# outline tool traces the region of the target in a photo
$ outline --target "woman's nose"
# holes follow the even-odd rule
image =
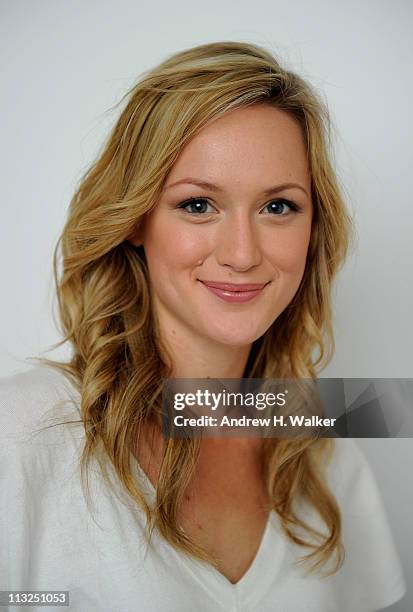
[[[262,257],[259,240],[258,230],[253,221],[246,212],[241,211],[228,217],[220,226],[216,247],[216,257],[219,264],[230,266],[236,271],[245,271],[261,263]]]

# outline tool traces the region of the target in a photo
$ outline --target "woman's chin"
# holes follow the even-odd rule
[[[222,330],[221,334],[217,332],[209,335],[210,339],[228,348],[243,348],[251,346],[252,343],[259,338],[263,334],[257,333],[251,333],[247,334],[241,330],[237,332],[229,333],[226,331]]]
[[[213,341],[222,345],[242,348],[249,346],[258,339],[264,335],[274,322],[275,318],[273,312],[269,313],[254,313],[256,316],[246,316],[242,317],[235,314],[231,316],[210,317],[206,318],[202,321],[202,335],[209,338]],[[198,334],[201,330],[201,326],[198,326]]]

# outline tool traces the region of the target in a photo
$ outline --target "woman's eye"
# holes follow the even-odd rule
[[[208,206],[211,206],[207,200],[203,198],[192,198],[178,205],[178,208],[183,209],[190,213],[199,214],[207,213],[208,212],[212,212],[212,210],[208,210]]]
[[[267,204],[263,210],[267,209],[270,213],[279,216],[284,216],[288,214],[292,211],[295,212],[299,212],[299,207],[292,202],[288,200],[282,199],[272,200],[269,204]]]
[[[178,205],[177,208],[182,209],[193,215],[202,215],[216,211],[214,208],[205,198],[199,197],[194,197]],[[300,212],[300,209],[297,205],[290,201],[285,199],[276,199],[267,204],[262,210],[266,210],[271,214],[275,216],[285,216],[292,212]]]

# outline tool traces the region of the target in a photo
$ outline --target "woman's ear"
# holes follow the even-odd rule
[[[126,240],[136,247],[142,245],[142,243],[141,228],[139,227],[135,229],[135,230]]]

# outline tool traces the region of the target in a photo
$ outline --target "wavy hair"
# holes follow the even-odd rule
[[[346,256],[351,234],[351,224],[332,164],[331,123],[326,105],[304,79],[281,66],[271,53],[258,45],[242,42],[214,42],[176,53],[142,76],[124,98],[127,102],[101,153],[82,178],[70,204],[67,221],[54,253],[54,270],[60,320],[64,337],[55,347],[69,341],[73,355],[65,362],[41,359],[68,375],[80,393],[80,413],[86,436],[80,459],[83,486],[88,487],[88,468],[94,455],[110,462],[125,489],[146,514],[149,539],[155,526],[171,545],[217,566],[217,560],[178,528],[178,514],[186,488],[194,472],[200,449],[200,439],[166,439],[161,462],[154,506],[149,505],[131,467],[143,424],[160,420],[162,380],[171,374],[171,367],[157,330],[151,306],[148,270],[143,247],[134,247],[129,241],[144,217],[154,208],[168,174],[183,147],[202,127],[230,110],[253,104],[268,104],[293,116],[302,129],[310,172],[314,214],[305,272],[293,300],[262,337],[254,341],[244,374],[246,378],[313,378],[330,361],[334,348],[331,305],[331,284]],[[334,565],[324,576],[336,572],[344,560],[340,509],[329,488],[323,467],[333,450],[333,439],[264,440],[264,475],[272,509],[277,512],[287,537],[301,546],[312,550],[299,561],[311,561],[310,574],[334,559]],[[296,509],[302,499],[318,513],[328,530],[324,535],[309,525]],[[298,534],[300,528],[313,539]]]

